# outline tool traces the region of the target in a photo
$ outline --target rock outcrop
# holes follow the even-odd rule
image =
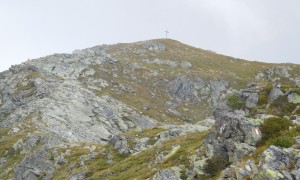
[[[281,148],[272,146],[263,152],[258,165],[251,159],[243,166],[237,166],[242,159],[256,150],[256,144],[260,138],[259,125],[268,117],[283,116],[300,125],[299,87],[300,67],[296,65],[278,65],[246,61],[191,47],[169,39],[162,39],[127,44],[105,45],[74,51],[70,54],[56,54],[28,61],[0,73],[0,177],[4,179],[104,179],[113,177],[132,179],[133,175],[124,176],[128,172],[139,173],[140,179],[189,179],[213,176],[206,167],[223,169],[222,178],[241,179],[249,177],[260,179],[299,179],[299,153],[297,148]],[[228,102],[231,95],[233,107]],[[221,165],[215,163],[219,160]]]

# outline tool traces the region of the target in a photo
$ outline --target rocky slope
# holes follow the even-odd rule
[[[159,179],[243,179],[247,178],[258,179],[299,179],[299,143],[300,129],[298,125],[300,121],[300,65],[290,64],[271,64],[241,60],[192,47],[170,39],[160,39],[127,44],[103,45],[81,50],[76,50],[71,54],[56,54],[28,61],[0,73],[0,179]],[[276,135],[277,139],[264,125],[276,117],[283,119],[288,128]],[[262,131],[262,136],[255,133],[257,129]],[[283,142],[295,138],[287,145]]]

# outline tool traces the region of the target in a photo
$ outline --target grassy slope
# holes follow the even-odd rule
[[[187,135],[174,138],[163,143],[141,152],[138,154],[130,156],[119,155],[112,147],[95,145],[97,148],[96,152],[100,154],[95,158],[85,163],[85,166],[80,166],[78,162],[80,158],[88,154],[90,152],[86,149],[82,148],[83,145],[78,147],[68,148],[71,149],[71,154],[65,157],[69,162],[65,165],[61,166],[56,173],[54,179],[64,179],[77,172],[84,171],[88,172],[88,179],[108,179],[112,180],[131,179],[137,178],[138,179],[144,179],[151,178],[158,170],[174,166],[183,165],[189,168],[189,162],[188,157],[195,154],[195,150],[200,148],[207,133],[192,133]],[[157,154],[162,153],[166,156],[171,150],[174,145],[181,145],[178,151],[167,159],[162,162],[157,162],[156,157]],[[108,160],[107,155],[109,152],[112,156],[112,164],[107,163]],[[75,168],[68,172],[68,165],[75,163]],[[203,150],[196,155],[201,156],[205,154]],[[153,134],[152,132],[148,131],[147,134]],[[66,149],[61,149],[63,153]],[[153,132],[157,132],[156,128]]]
[[[170,113],[166,113],[166,102],[171,100],[171,96],[166,89],[166,80],[171,80],[180,75],[186,75],[190,77],[201,77],[204,81],[209,81],[217,79],[223,79],[228,81],[230,86],[236,89],[245,88],[250,83],[255,81],[255,74],[273,67],[280,66],[289,66],[293,69],[292,73],[300,74],[300,65],[284,64],[276,64],[248,61],[218,54],[189,46],[174,40],[166,39],[158,39],[149,41],[126,44],[120,44],[109,46],[107,52],[120,61],[118,65],[100,65],[105,69],[110,69],[110,71],[105,73],[100,71],[97,72],[95,77],[104,79],[117,85],[122,84],[132,88],[135,92],[116,93],[116,91],[111,89],[103,90],[100,94],[108,94],[125,103],[133,107],[137,110],[149,116],[162,122],[170,122],[175,123],[182,122],[182,119],[175,116]],[[193,122],[196,122],[211,114],[211,110],[203,100],[204,103],[193,104],[185,103],[176,108],[183,116],[190,118],[190,114],[193,114]],[[165,44],[166,48],[164,51],[151,51],[144,47],[146,43],[160,43]],[[157,58],[163,60],[171,60],[179,65],[174,67],[162,64],[149,63],[145,63],[144,60],[153,60]],[[183,61],[186,61],[192,64],[192,67],[186,69],[181,67],[179,64]],[[151,105],[149,110],[143,110],[143,104]],[[140,67],[132,70],[132,64],[136,64]],[[158,72],[156,76],[149,76],[154,71]],[[113,74],[117,74],[117,77],[113,77]],[[132,75],[136,79],[132,80]],[[283,79],[284,82],[288,79]],[[265,83],[264,81],[259,83]]]

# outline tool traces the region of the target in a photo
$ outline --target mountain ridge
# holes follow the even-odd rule
[[[159,39],[126,44],[103,45],[75,51],[71,54],[56,54],[28,61],[0,73],[0,124],[1,142],[5,143],[0,149],[1,175],[7,179],[83,179],[120,179],[124,176],[131,180],[135,177],[161,179],[168,176],[174,176],[174,178],[213,177],[222,172],[225,178],[227,165],[238,163],[247,155],[255,154],[257,149],[267,149],[268,145],[256,146],[259,142],[252,130],[259,127],[270,118],[275,117],[291,119],[294,123],[289,125],[296,128],[300,120],[299,96],[300,92],[300,65],[292,64],[273,64],[247,61],[226,56],[186,45],[174,40],[166,39]],[[216,159],[225,163],[212,172],[207,169]],[[262,172],[266,170],[259,166],[251,164]],[[249,172],[253,177],[262,177],[254,172]],[[289,138],[299,134],[295,129]],[[262,139],[268,144],[274,139]],[[273,172],[283,173],[277,169],[272,168]],[[147,167],[156,167],[147,172]],[[125,163],[130,163],[133,167],[128,167]],[[281,151],[274,148],[269,151]],[[296,148],[290,152],[297,152]]]

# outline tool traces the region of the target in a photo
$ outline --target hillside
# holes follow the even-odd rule
[[[127,44],[103,45],[75,51],[71,54],[56,54],[27,61],[0,73],[0,179],[153,179],[224,179],[228,178],[239,179],[248,177],[253,179],[300,178],[299,162],[300,131],[300,64],[273,64],[242,60],[186,45],[172,39],[158,39]],[[275,158],[279,152],[288,158],[281,166],[282,161]],[[258,136],[252,130],[259,128],[263,134]],[[271,151],[272,161],[263,155]],[[265,127],[279,128],[274,132]]]

